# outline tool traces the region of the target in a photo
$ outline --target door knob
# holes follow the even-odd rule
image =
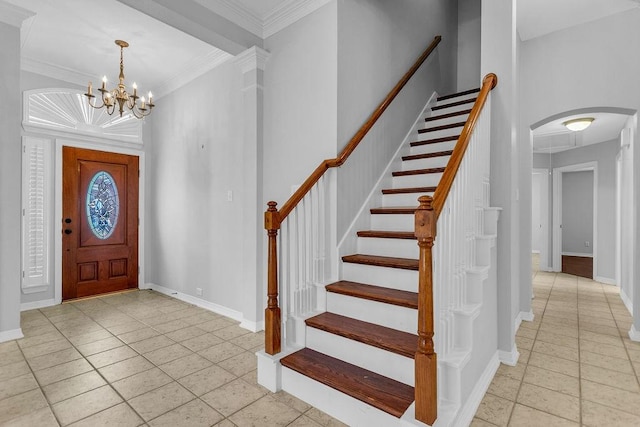
[[[66,218],[64,221],[65,223],[70,224],[72,222],[71,218]]]
[[[65,228],[64,233],[68,235],[72,233],[72,230],[70,229],[66,229]]]

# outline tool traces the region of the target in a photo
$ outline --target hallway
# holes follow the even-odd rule
[[[640,343],[630,341],[628,335],[632,318],[620,298],[617,287],[570,275],[537,271],[535,256],[533,286],[535,295],[532,305],[535,316],[534,322],[522,322],[516,337],[520,358],[516,367],[501,365],[477,412],[472,426],[569,426],[573,425],[596,426],[640,426]]]

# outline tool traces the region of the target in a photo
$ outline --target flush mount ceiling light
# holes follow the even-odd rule
[[[139,97],[137,93],[137,86],[135,82],[133,84],[133,93],[131,94],[126,91],[123,60],[123,49],[130,45],[125,41],[117,40],[114,43],[120,47],[120,63],[119,84],[112,90],[107,90],[106,86],[107,80],[106,75],[102,80],[102,87],[97,90],[101,92],[101,105],[96,105],[94,99],[92,83],[89,82],[87,93],[84,94],[88,99],[89,105],[94,108],[99,109],[104,107],[109,115],[112,115],[116,110],[122,118],[126,107],[136,118],[141,119],[149,114],[154,106],[151,92],[148,93],[148,101],[143,97]],[[140,103],[137,102],[140,98]]]
[[[590,117],[586,117],[584,118],[579,118],[570,120],[563,122],[563,125],[572,131],[581,131],[585,129],[590,126],[595,119]]]

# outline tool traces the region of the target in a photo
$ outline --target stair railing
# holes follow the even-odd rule
[[[265,216],[265,227],[268,237],[267,307],[265,311],[265,352],[271,355],[280,353],[282,345],[282,320],[283,314],[279,305],[279,277],[287,277],[291,279],[283,288],[283,303],[285,320],[290,316],[303,313],[314,305],[313,283],[322,275],[324,244],[321,220],[324,208],[319,202],[326,190],[326,183],[321,179],[327,170],[341,166],[345,162],[406,84],[435,49],[441,40],[441,36],[436,36],[427,48],[374,111],[369,118],[350,140],[337,158],[324,160],[294,193],[278,211],[276,202],[270,200]],[[278,249],[278,232],[281,228],[289,245],[297,246],[301,251],[296,256],[292,247]],[[278,253],[285,255],[287,274],[279,276],[278,271]],[[305,211],[315,212],[312,218],[305,215]],[[295,219],[288,218],[293,211]]]
[[[456,312],[463,310],[469,301],[465,293],[464,281],[466,272],[475,266],[475,237],[484,234],[483,210],[489,206],[490,103],[490,91],[497,85],[497,76],[491,73],[485,76],[482,87],[433,196],[421,196],[418,200],[420,204],[415,214],[415,233],[420,251],[419,264],[418,347],[415,358],[415,418],[431,426],[437,418],[438,387],[437,378],[437,357],[434,345],[434,307],[438,317],[438,353],[445,358],[455,352],[458,344],[453,333],[454,317]],[[434,246],[437,229],[440,234],[439,244]]]

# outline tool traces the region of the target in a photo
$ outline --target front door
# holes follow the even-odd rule
[[[138,287],[138,199],[139,157],[70,147],[63,147],[63,206],[61,230],[62,234],[62,297],[66,300]]]

